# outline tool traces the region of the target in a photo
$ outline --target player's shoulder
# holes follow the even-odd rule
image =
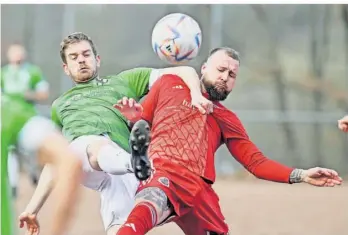
[[[127,76],[138,76],[140,74],[150,74],[153,70],[153,68],[143,67],[135,67],[137,68],[132,68],[124,70],[117,74],[116,76],[120,78]]]
[[[62,97],[59,97],[55,99],[52,103],[51,108],[56,108],[60,102],[60,98]]]
[[[101,76],[100,79],[115,80],[119,79],[121,77],[120,74],[113,74],[109,75]]]
[[[55,106],[55,107],[60,105],[63,102],[69,98],[70,98],[70,97],[74,92],[77,88],[78,87],[74,87],[72,88],[71,88],[67,91],[62,94],[53,101],[52,106],[52,107]]]
[[[188,88],[184,82],[181,82],[181,78],[175,75],[171,74],[161,74],[153,83],[152,85],[151,83],[150,90],[162,91],[160,92],[164,93],[169,92],[169,91],[174,90],[177,92],[179,91],[183,91],[187,89],[189,89]]]
[[[231,117],[234,117],[238,119],[239,121],[238,115],[233,111],[225,106],[220,102],[218,101],[214,101],[213,103],[215,107],[215,108],[214,112],[216,110],[218,112],[222,112],[228,115],[231,115]]]
[[[188,88],[184,81],[183,82],[182,78],[177,75],[173,74],[163,74],[159,80],[160,81],[162,86],[172,87],[174,88],[173,86],[177,86],[178,87],[174,87],[178,89],[183,89]]]
[[[37,73],[42,71],[41,70],[39,66],[28,62],[24,64],[23,67],[29,71],[33,73]]]
[[[117,74],[109,75],[104,76],[103,78],[108,80],[112,82],[110,83],[117,82],[125,82],[129,80],[129,79],[141,77],[150,77],[151,72],[155,69],[152,68],[142,67],[138,67],[134,68],[128,69],[122,71]]]

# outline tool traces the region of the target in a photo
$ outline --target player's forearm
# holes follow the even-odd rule
[[[248,167],[247,169],[258,178],[270,181],[285,183],[290,183],[290,178],[291,172],[295,169],[286,166],[270,159],[265,158],[267,157],[261,157],[264,159],[259,162],[255,161],[253,166],[252,167]]]
[[[178,67],[168,68],[166,72],[168,74],[174,74],[180,77],[189,88],[191,92],[196,94],[198,93],[200,94],[201,93],[200,84],[200,78],[196,71],[193,67],[185,66],[180,66]]]
[[[33,214],[37,214],[47,199],[54,185],[54,176],[53,168],[50,164],[46,164],[41,174],[38,184],[32,197],[30,201],[25,210],[25,211],[30,213]]]
[[[273,160],[269,159],[262,154],[259,150],[250,140],[242,139],[232,139],[228,141],[227,147],[232,154],[247,170],[258,178],[270,181],[285,183],[289,183],[291,174],[294,169],[286,166],[280,163]]]
[[[42,101],[46,100],[48,98],[49,94],[47,91],[37,91],[31,92],[33,91],[27,91],[25,94],[25,98],[30,101],[36,101],[34,102]]]

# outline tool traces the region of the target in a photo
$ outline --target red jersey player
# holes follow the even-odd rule
[[[190,105],[190,91],[181,78],[173,75],[166,75],[155,83],[143,103],[143,110],[142,119],[133,126],[130,141],[132,153],[146,156],[146,151],[153,164],[154,170],[152,175],[145,181],[141,181],[136,197],[136,204],[125,223],[118,231],[117,235],[143,235],[157,225],[173,221],[188,235],[209,235],[228,234],[228,227],[225,222],[219,204],[219,199],[212,187],[215,179],[214,154],[221,144],[226,144],[231,154],[250,172],[259,178],[272,181],[286,183],[295,183],[304,182],[318,186],[334,186],[340,184],[342,180],[334,170],[322,168],[313,168],[306,170],[290,168],[265,157],[249,138],[237,115],[225,108],[219,101],[224,100],[232,90],[235,84],[239,67],[239,57],[237,52],[229,48],[218,48],[213,50],[201,69],[202,77],[202,91],[214,103],[214,109],[212,113],[202,114]],[[149,124],[151,128],[151,142],[148,149],[149,139]]]

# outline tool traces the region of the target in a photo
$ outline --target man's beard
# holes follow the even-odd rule
[[[88,82],[92,80],[96,77],[98,76],[98,70],[96,69],[91,75],[82,77],[83,76],[79,77],[74,77],[73,80],[78,83],[84,83]]]
[[[209,99],[212,101],[222,101],[226,99],[229,93],[229,92],[225,90],[221,90],[221,87],[220,89],[213,85],[209,84],[206,83],[203,78],[203,84],[209,96]]]

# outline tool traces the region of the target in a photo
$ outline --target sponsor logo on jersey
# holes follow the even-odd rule
[[[99,87],[100,86],[107,84],[109,81],[110,80],[106,78],[102,78],[98,77],[96,79],[96,83]]]
[[[184,87],[180,85],[176,85],[176,86],[171,87],[174,89],[183,89]]]

